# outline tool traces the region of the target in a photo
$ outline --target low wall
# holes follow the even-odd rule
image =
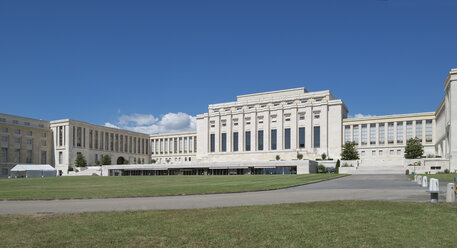
[[[337,160],[317,160],[316,162],[320,165],[322,165],[326,167],[327,169],[327,167],[331,167],[335,168]],[[341,163],[340,164],[341,166]]]
[[[404,168],[408,170],[410,174],[424,174],[426,173],[431,174],[435,174],[438,172],[444,172],[445,169],[449,169],[450,167],[450,163],[448,159],[438,158],[425,158],[421,159],[405,159],[404,164]]]

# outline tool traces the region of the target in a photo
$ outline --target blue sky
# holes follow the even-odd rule
[[[208,104],[235,100],[236,95],[299,87],[304,87],[311,91],[331,89],[336,98],[341,98],[349,108],[350,114],[382,115],[387,114],[435,111],[443,95],[443,83],[449,69],[457,67],[457,19],[455,15],[457,1],[386,0],[334,1],[270,1],[266,0],[258,1],[172,1],[10,1],[0,0],[0,112],[49,120],[69,118],[100,124],[110,123],[123,128],[139,127],[144,131],[174,131],[194,128],[192,116],[206,112]]]

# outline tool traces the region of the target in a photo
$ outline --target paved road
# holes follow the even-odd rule
[[[429,197],[422,188],[408,180],[406,176],[398,175],[355,175],[337,179],[285,189],[266,191],[239,193],[175,196],[128,198],[93,199],[57,200],[10,201],[0,201],[0,214],[24,214],[47,213],[90,212],[103,211],[144,210],[169,209],[184,209],[218,207],[254,205],[322,201],[343,200],[372,200],[395,201],[428,201]]]

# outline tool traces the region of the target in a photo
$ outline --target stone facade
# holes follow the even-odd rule
[[[153,163],[160,164],[170,164],[183,163],[194,162],[196,157],[197,141],[197,137],[195,132],[185,132],[183,133],[161,134],[154,134],[149,137],[151,144],[151,159]]]

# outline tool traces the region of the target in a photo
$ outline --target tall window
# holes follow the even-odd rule
[[[263,150],[263,130],[259,130],[258,133],[258,150],[261,151]]]
[[[359,125],[354,125],[353,130],[353,140],[357,145],[359,142]]]
[[[304,148],[305,146],[305,129],[304,127],[300,127],[299,130],[299,148]]]
[[[60,126],[58,127],[59,131],[59,146],[63,146],[63,126]]]
[[[347,125],[345,127],[345,143],[349,142],[351,141],[350,132],[350,127],[351,126]]]
[[[210,137],[210,152],[215,152],[215,134],[211,134]]]
[[[418,120],[420,121],[416,121],[416,134],[415,136],[421,140],[422,140],[422,120]]]
[[[1,147],[1,158],[0,162],[4,162],[4,163],[8,162],[8,148],[3,147],[2,149]]]
[[[290,128],[287,128],[283,131],[285,131],[284,134],[284,148],[286,149],[290,149]]]
[[[392,122],[388,123],[388,142],[389,144],[393,144],[394,142],[394,124],[395,123]]]
[[[46,164],[47,162],[47,152],[45,151],[41,151],[41,164]]]
[[[385,142],[385,124],[383,123],[379,123],[379,129],[378,136],[379,134],[378,140],[379,138],[379,144],[384,144]]]
[[[361,128],[361,143],[362,145],[366,145],[367,143],[367,124],[363,124]]]
[[[413,134],[413,128],[412,121],[407,121],[406,124],[406,139],[408,140],[412,138]]]
[[[32,163],[33,158],[32,155],[33,154],[32,150],[27,150],[26,153],[26,163]]]
[[[403,142],[403,122],[397,122],[397,142],[398,144],[402,144]]]
[[[376,124],[370,124],[370,143],[371,145],[375,145],[376,143]]]
[[[226,152],[227,151],[226,147],[227,149],[226,144],[227,140],[226,137],[227,139],[226,135],[227,137],[226,133],[222,133],[221,136],[221,150],[222,152]]]
[[[245,134],[245,151],[250,151],[251,149],[251,134],[250,136],[251,132],[250,131],[246,131]]]
[[[81,147],[82,141],[82,131],[81,127],[77,127],[76,132],[77,130],[76,137],[76,145],[77,147]]]
[[[59,157],[58,158],[59,164],[62,164],[63,162],[63,152],[59,152]]]
[[[271,150],[276,150],[277,148],[277,131],[276,129],[272,129],[271,132]]]
[[[93,147],[93,131],[91,130],[89,130],[89,149],[92,149]]]
[[[432,120],[426,120],[425,130],[426,136],[426,142],[432,142]]]
[[[233,144],[233,150],[234,152],[238,151],[238,141],[239,143],[238,138],[238,132],[234,132],[233,135],[233,142],[232,140]]]
[[[314,129],[314,146],[315,148],[319,148],[320,146],[320,126],[315,126]]]

